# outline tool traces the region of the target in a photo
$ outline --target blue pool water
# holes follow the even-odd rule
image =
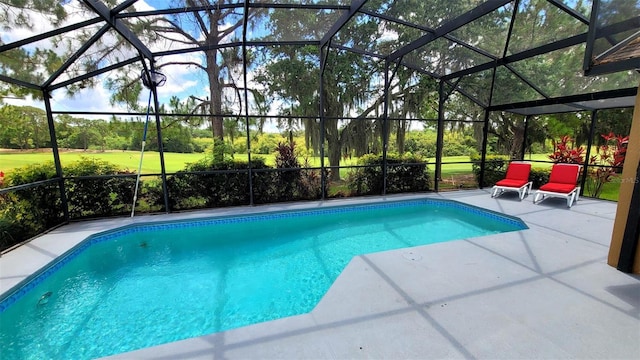
[[[15,290],[0,301],[0,341],[3,359],[33,359],[56,358],[75,359],[94,358],[216,332],[311,311],[354,255],[524,229],[525,225],[518,220],[449,201],[419,200],[411,201],[185,222],[176,222],[126,228],[91,237],[28,283]]]

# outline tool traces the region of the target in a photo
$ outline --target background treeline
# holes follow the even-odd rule
[[[488,153],[501,154],[516,158],[524,140],[527,152],[536,154],[547,153],[552,149],[552,142],[566,135],[571,135],[576,146],[587,145],[590,126],[590,114],[585,112],[540,116],[531,118],[527,127],[527,138],[524,139],[524,118],[513,114],[498,114],[490,124],[488,135]],[[63,114],[53,117],[59,149],[102,150],[140,150],[144,126],[144,117],[127,117],[113,116],[107,119],[90,119]],[[34,150],[52,147],[45,110],[28,106],[3,105],[0,109],[0,148],[9,149]],[[298,155],[318,156],[319,149],[309,140],[317,135],[311,134],[314,129],[305,128],[304,122],[295,123],[295,118],[275,122],[275,132],[265,132],[265,119],[251,118],[249,135],[252,153],[261,154],[275,154],[278,143],[295,141],[299,146],[295,149]],[[201,123],[195,124],[181,117],[164,114],[161,118],[161,127],[164,151],[178,153],[197,153],[212,150],[214,142],[211,136],[211,130]],[[436,122],[432,120],[394,120],[390,132],[390,149],[399,153],[409,153],[431,158],[436,155]],[[380,153],[381,139],[375,133],[382,125],[375,125],[382,120],[363,120],[344,121],[340,129],[344,132],[343,139],[338,145],[341,156],[358,157],[370,153]],[[459,120],[449,120],[444,123],[446,128],[443,145],[443,156],[470,155],[481,152],[482,136],[482,123]],[[600,110],[595,127],[594,145],[601,145],[603,140],[599,135],[611,133],[628,135],[632,113],[632,108]],[[230,117],[225,123],[225,135],[220,151],[228,155],[247,153],[246,124],[234,117]],[[158,151],[155,117],[151,117],[145,149],[151,151]],[[358,121],[363,124],[353,136],[347,136]]]

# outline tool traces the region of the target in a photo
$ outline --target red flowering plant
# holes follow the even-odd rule
[[[596,155],[591,156],[588,164],[594,165],[591,169],[588,180],[586,184],[587,190],[590,196],[598,198],[602,191],[603,185],[614,180],[618,174],[624,162],[627,149],[625,145],[628,143],[628,136],[617,135],[612,132],[600,135],[606,142],[599,147]]]
[[[574,140],[566,134],[561,139],[557,141],[553,141],[554,152],[548,157],[556,163],[561,163],[584,164],[584,153],[585,149],[582,147],[574,148]]]

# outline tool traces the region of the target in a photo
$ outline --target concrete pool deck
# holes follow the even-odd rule
[[[438,198],[450,199],[519,217],[530,227],[526,230],[357,256],[349,264],[317,306],[310,313],[116,355],[110,359],[380,359],[486,358],[495,359],[570,359],[640,359],[640,276],[625,274],[605,264],[617,203],[583,198],[569,210],[564,199],[548,199],[535,206],[530,196],[519,202],[516,193],[507,193],[493,200],[486,189],[422,195],[404,195],[359,199],[333,200],[320,203],[282,204],[248,208],[222,209],[187,214],[147,216],[66,225],[0,257],[0,291],[5,291],[28,275],[89,235],[113,227],[138,222],[273,210],[294,209],[387,199]]]

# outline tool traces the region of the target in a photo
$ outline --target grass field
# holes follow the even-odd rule
[[[60,151],[61,165],[69,164],[78,160],[82,157],[94,158],[110,162],[130,171],[137,172],[140,159],[140,152],[130,151],[108,151],[104,152],[86,151]],[[9,175],[13,169],[25,166],[54,160],[51,151],[0,151],[0,171]],[[451,157],[443,157],[442,176],[445,183],[443,187],[456,187],[456,182],[461,175],[468,175],[472,173],[472,164],[456,162],[469,162],[469,156],[453,156]],[[186,164],[195,162],[208,156],[204,153],[164,153],[166,172],[171,173],[183,170]],[[144,154],[142,170],[141,174],[160,174],[160,160],[159,153],[149,151]],[[619,184],[613,183],[607,183],[600,198],[617,201]],[[525,160],[536,161],[547,161],[547,155],[543,154],[526,155]],[[275,165],[275,155],[270,155],[254,155],[254,157],[263,157],[268,165]],[[309,158],[310,166],[315,167],[320,167],[320,157]],[[551,163],[533,163],[534,168],[551,168]],[[356,165],[356,158],[341,162],[341,166]],[[234,159],[247,161],[247,154],[235,154]],[[435,159],[429,159],[430,170],[434,171]],[[341,176],[345,177],[350,170],[341,168]],[[328,159],[325,158],[325,166],[329,164]]]
[[[133,171],[137,171],[140,159],[140,152],[130,151],[107,151],[103,152],[87,151],[60,151],[61,162],[63,166],[79,160],[82,157],[94,158],[107,161],[116,164],[121,168]],[[0,151],[0,170],[9,175],[12,169],[54,160],[51,152],[35,151]],[[204,153],[164,153],[166,172],[171,173],[184,169],[186,164],[195,162],[208,156]],[[469,162],[469,156],[453,156],[451,157],[443,157],[443,163],[452,163],[443,165],[443,174],[452,175],[471,173],[471,164],[456,164],[456,162]],[[160,173],[160,161],[159,152],[144,152],[142,174]],[[275,158],[274,154],[264,155],[260,154],[253,156],[264,158],[269,165],[275,165]],[[536,154],[526,160],[532,160],[543,161],[547,159],[545,154]],[[313,157],[309,159],[312,167],[320,167],[320,157]],[[356,165],[357,159],[353,158],[341,162],[341,166],[347,166]],[[247,161],[247,154],[235,154],[234,159]],[[550,164],[541,163],[534,166],[538,167],[550,167]],[[428,159],[432,169],[436,159]],[[330,164],[325,157],[325,165]]]

